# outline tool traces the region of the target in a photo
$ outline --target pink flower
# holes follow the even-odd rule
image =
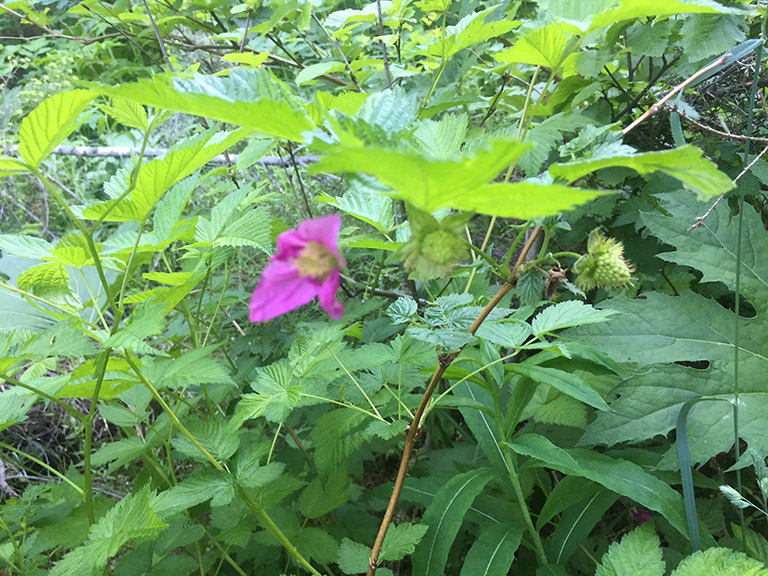
[[[343,313],[343,304],[335,298],[340,284],[339,268],[345,265],[338,249],[338,238],[341,227],[341,219],[337,214],[303,221],[296,230],[290,230],[279,235],[277,241],[278,253],[271,258],[250,300],[250,321],[265,322],[306,304],[318,297],[320,306],[333,318],[340,318]]]

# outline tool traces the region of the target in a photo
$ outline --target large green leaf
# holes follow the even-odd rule
[[[608,410],[608,405],[598,393],[584,381],[575,374],[547,367],[519,363],[509,365],[511,371],[518,373],[537,383],[546,384],[575,399],[601,410]]]
[[[524,35],[512,46],[496,54],[495,57],[498,61],[508,63],[522,63],[546,67],[555,70],[561,65],[569,42],[569,36],[562,24],[554,23],[543,27],[535,28],[529,33]]]
[[[632,362],[644,367],[642,372],[621,383],[615,391],[618,397],[611,402],[612,412],[599,413],[581,441],[586,444],[613,444],[624,441],[638,441],[666,434],[674,427],[679,410],[686,401],[703,397],[733,400],[734,314],[714,300],[685,290],[679,297],[649,292],[644,300],[613,299],[606,302],[603,307],[623,313],[603,324],[580,327],[567,333],[622,362]],[[740,318],[740,365],[739,434],[750,446],[759,451],[768,451],[768,431],[764,425],[765,414],[768,410],[768,393],[763,378],[768,370],[768,330],[760,318],[765,314],[768,298],[768,238],[759,215],[749,206],[745,206],[741,292],[757,311],[757,318]],[[689,264],[703,272],[702,282],[722,282],[729,288],[735,288],[736,232],[732,218],[725,204],[712,213],[699,228],[689,231],[690,226],[709,206],[696,202],[690,194],[678,192],[662,197],[662,207],[666,213],[643,214],[642,218],[649,231],[678,250],[658,255],[664,260]],[[733,410],[729,402],[707,401],[696,404],[688,418],[689,445],[693,463],[703,462],[733,445]],[[662,462],[665,467],[677,467],[673,447]],[[698,368],[683,366],[679,362],[706,362]]]
[[[411,203],[417,207],[430,212],[442,207],[458,207],[455,203],[466,202],[482,186],[497,177],[502,170],[515,163],[530,146],[519,142],[498,140],[491,143],[489,147],[473,153],[464,154],[448,160],[438,160],[406,150],[393,150],[378,148],[355,148],[339,145],[312,167],[312,171],[333,173],[360,172],[375,176],[380,182],[392,188],[396,196]]]
[[[414,573],[424,576],[443,576],[448,555],[466,514],[475,499],[489,481],[498,475],[497,471],[489,469],[477,469],[458,475],[450,479],[438,492],[424,514],[423,522],[430,527],[419,545],[413,558]]]
[[[726,8],[707,1],[653,0],[623,0],[618,7],[594,16],[587,33],[597,30],[606,26],[611,26],[621,21],[654,16],[659,17],[667,17],[682,14],[714,14],[733,11],[733,9]]]
[[[298,141],[303,139],[303,133],[312,129],[314,125],[301,105],[279,81],[268,71],[261,69],[232,69],[228,77],[196,75],[192,78],[175,78],[160,76],[114,87],[110,86],[92,85],[92,89],[114,97],[123,97],[158,108],[210,118],[280,138]]]
[[[611,167],[624,167],[633,169],[642,175],[659,171],[680,180],[685,188],[694,191],[702,198],[723,193],[733,188],[734,184],[728,176],[718,170],[712,162],[704,158],[701,149],[688,145],[673,150],[620,155],[603,158],[582,160],[570,163],[554,164],[548,169],[554,180],[561,180],[571,183],[588,174],[601,169]]]
[[[90,207],[82,212],[86,218],[98,219],[104,216],[104,221],[119,222],[129,221],[140,222],[145,220],[162,197],[173,185],[192,174],[212,159],[232,146],[248,134],[246,129],[227,133],[210,131],[177,144],[163,157],[151,161],[140,168],[135,187],[130,194],[130,199],[113,200]]]
[[[74,90],[57,94],[45,100],[22,121],[19,133],[19,152],[22,158],[31,166],[35,168],[50,154],[52,150],[79,126],[78,120],[81,114],[97,94],[86,90]]]
[[[620,460],[586,449],[574,449],[566,450],[558,447],[542,436],[535,434],[526,434],[510,443],[510,447],[518,453],[540,460],[544,465],[569,475],[584,477],[594,481],[617,493],[629,498],[651,510],[658,512],[684,536],[688,532],[682,497],[669,485],[648,473],[634,463],[624,460]]]

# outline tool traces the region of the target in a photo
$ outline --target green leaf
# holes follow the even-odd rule
[[[316,420],[310,436],[315,446],[314,459],[320,473],[326,476],[330,475],[334,469],[343,463],[371,437],[368,427],[371,420],[366,414],[350,409],[336,409],[328,412]]]
[[[454,476],[437,492],[432,503],[428,506],[422,521],[430,527],[413,556],[414,573],[424,576],[443,576],[449,552],[457,535],[466,514],[475,499],[489,481],[498,475],[497,471],[489,469],[478,469]]]
[[[303,132],[311,130],[314,126],[299,102],[292,96],[285,86],[268,71],[263,69],[235,69],[226,77],[197,75],[192,78],[172,78],[168,76],[157,76],[150,80],[143,79],[136,83],[114,87],[97,85],[89,86],[94,90],[113,97],[123,97],[158,108],[210,118],[280,138],[298,141],[303,140]]]
[[[146,111],[142,105],[130,99],[115,97],[112,101],[112,107],[102,106],[102,109],[115,119],[119,123],[127,127],[143,131],[147,130],[149,122]]]
[[[211,470],[207,470],[196,474],[187,478],[172,488],[156,495],[153,499],[153,507],[161,518],[166,518],[212,499],[212,506],[223,506],[232,501],[235,493],[235,480],[231,475]]]
[[[311,173],[326,172],[332,173],[361,172],[374,176],[383,184],[392,188],[396,196],[411,203],[424,211],[431,212],[442,207],[461,207],[454,204],[472,196],[478,188],[495,178],[503,169],[516,162],[529,146],[518,142],[497,140],[491,143],[487,149],[465,154],[455,159],[438,161],[406,151],[398,151],[379,148],[354,148],[347,146],[337,146],[310,169]]]
[[[19,289],[29,292],[46,299],[55,300],[64,298],[71,294],[69,274],[65,265],[57,263],[47,263],[29,268],[19,275],[17,279],[17,285]]]
[[[355,542],[346,537],[343,538],[339,547],[337,561],[339,567],[343,574],[355,575],[363,573],[367,570],[371,550],[369,546],[361,543]]]
[[[141,167],[135,186],[130,195],[130,200],[113,200],[92,206],[83,211],[84,217],[92,219],[98,219],[106,214],[105,221],[112,222],[143,222],[163,196],[173,185],[195,172],[212,159],[239,141],[249,133],[245,129],[232,132],[219,132],[210,130],[204,133],[181,142],[173,146],[165,156],[151,161]]]
[[[66,554],[49,573],[53,576],[89,576],[103,573],[110,558],[114,557],[127,542],[134,539],[143,539],[156,537],[167,525],[156,515],[151,503],[152,498],[148,486],[135,494],[131,494],[117,503],[100,519],[90,528],[88,539],[83,545]]]
[[[659,539],[651,523],[647,523],[622,537],[620,542],[611,544],[610,548],[603,556],[594,576],[664,576],[667,568],[663,560]]]
[[[228,246],[236,248],[246,246],[254,247],[269,255],[272,251],[272,239],[270,218],[265,208],[255,208],[247,211],[238,219],[228,225],[214,242],[214,246]]]
[[[556,563],[565,564],[579,547],[587,543],[589,535],[592,531],[618,499],[618,495],[608,490],[601,490],[583,499],[575,505],[564,511],[552,536],[544,542],[545,549],[548,559]]]
[[[78,118],[97,94],[86,90],[74,90],[66,92],[62,92],[44,100],[39,106],[23,119],[19,131],[19,154],[31,167],[36,168],[52,151],[59,144],[79,126]]]
[[[258,394],[247,394],[243,395],[233,419],[241,423],[247,420],[263,416],[272,422],[283,423],[292,410],[301,403],[304,387],[295,381],[287,361],[281,361],[271,365],[257,369],[255,379],[251,386]]]
[[[698,14],[685,17],[680,31],[681,47],[692,62],[709,58],[725,53],[746,39],[746,34],[743,29],[746,22],[743,17],[725,15]]]
[[[576,326],[605,322],[617,312],[610,310],[599,310],[578,300],[570,300],[547,307],[531,321],[531,327],[535,336],[540,337],[554,331]]]
[[[41,238],[32,236],[4,234],[0,234],[0,251],[7,255],[25,258],[42,259],[50,256],[50,251],[52,247],[48,242]]]
[[[13,175],[17,173],[29,171],[29,167],[23,162],[17,159],[1,155],[0,156],[0,177]]]
[[[679,493],[664,482],[649,474],[635,464],[628,461],[615,459],[586,449],[575,449],[565,450],[556,446],[542,436],[527,433],[510,443],[510,447],[516,452],[539,460],[549,467],[570,475],[585,477],[602,485],[613,492],[626,496],[649,509],[661,513],[682,535],[687,535],[687,527],[682,498]]]
[[[521,541],[523,530],[521,526],[517,524],[502,523],[490,527],[483,531],[471,547],[462,566],[461,576],[507,576],[514,559],[515,553]]]
[[[556,516],[585,499],[590,498],[604,489],[600,485],[584,478],[576,476],[566,476],[556,484],[548,496],[546,501],[539,514],[536,524],[536,528],[540,531],[551,520]]]
[[[414,552],[416,546],[421,540],[429,528],[424,524],[415,525],[407,522],[396,525],[391,525],[388,530],[382,546],[380,557],[380,561],[393,561],[400,560]]]
[[[734,347],[733,343],[734,315],[715,300],[685,291],[678,297],[648,292],[644,301],[616,299],[605,302],[603,307],[623,313],[607,323],[581,327],[568,332],[569,336],[600,350],[620,362],[632,362],[648,368],[625,381],[614,391],[620,396],[611,403],[612,412],[600,413],[581,441],[586,444],[611,444],[627,441],[638,441],[666,434],[674,427],[678,412],[686,401],[703,397],[720,398],[729,402],[699,402],[688,416],[688,433],[691,457],[694,463],[703,462],[723,451],[728,451],[734,442],[732,416]],[[764,314],[768,295],[768,260],[762,256],[768,249],[768,239],[759,214],[749,206],[744,206],[744,247],[742,262],[741,293],[757,311],[757,318],[740,318],[740,364],[739,435],[754,449],[765,453],[768,449],[768,432],[763,424],[768,402],[764,379],[768,366],[768,332],[759,318]],[[690,194],[677,193],[662,196],[662,207],[666,214],[643,214],[641,218],[649,231],[678,250],[658,255],[662,259],[692,266],[703,271],[703,282],[722,282],[731,289],[735,288],[736,248],[737,239],[731,216],[726,208],[714,211],[701,227],[687,231],[696,218],[707,210],[709,203],[697,203]],[[678,467],[676,453],[673,447],[660,465],[673,470]],[[698,369],[679,365],[678,362],[707,362]]]
[[[682,14],[717,14],[736,10],[715,5],[709,2],[685,2],[678,0],[623,0],[617,8],[598,14],[592,18],[592,22],[586,33],[590,33],[601,28],[614,25],[623,20],[651,17],[667,17]]]
[[[494,56],[497,61],[504,63],[522,63],[546,67],[556,71],[563,61],[569,40],[569,35],[561,24],[556,23],[536,28],[519,38],[513,46],[499,52]]]
[[[112,442],[106,443],[93,453],[91,459],[92,466],[101,466],[110,463],[109,471],[111,474],[115,470],[141,457],[146,451],[148,447],[146,443],[139,437],[129,437]]]
[[[321,517],[342,505],[347,501],[347,490],[350,483],[346,466],[340,466],[331,471],[329,478],[325,482],[320,477],[316,477],[303,491],[299,499],[299,509],[305,517],[312,519]]]
[[[5,429],[10,426],[24,421],[28,412],[34,404],[35,399],[27,396],[15,393],[15,391],[4,391],[0,393],[0,431]]]
[[[433,57],[448,59],[462,50],[489,39],[502,35],[519,26],[520,22],[505,20],[486,22],[486,17],[494,11],[499,6],[494,6],[480,12],[469,14],[463,18],[454,26],[450,26],[446,28],[444,40],[433,43],[426,52]]]
[[[496,216],[516,218],[523,220],[541,216],[555,215],[588,202],[605,194],[607,192],[574,188],[554,184],[546,185],[523,182],[508,184],[489,184],[479,187],[471,193],[467,192],[440,203],[438,207],[447,207]]]
[[[296,84],[300,86],[326,73],[344,70],[344,65],[342,62],[326,61],[307,66],[300,70],[295,79]]]
[[[710,548],[702,552],[696,552],[682,561],[671,576],[768,576],[768,569],[761,563],[756,560],[749,558],[743,553],[724,548]]]
[[[712,162],[704,158],[701,150],[690,145],[667,151],[617,155],[610,157],[550,165],[549,172],[555,180],[561,180],[571,183],[594,171],[610,167],[624,167],[633,169],[642,175],[659,171],[680,180],[684,187],[695,192],[700,199],[724,193],[732,189],[734,185],[730,178],[719,170]]]
[[[603,399],[589,384],[573,373],[563,371],[552,368],[521,363],[513,364],[506,365],[509,370],[522,375],[537,383],[546,384],[575,399],[601,410],[609,410],[608,404]]]

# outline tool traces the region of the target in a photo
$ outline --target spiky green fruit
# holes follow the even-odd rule
[[[411,229],[411,237],[407,243],[402,246],[399,253],[405,260],[405,265],[412,278],[424,281],[449,275],[457,263],[468,258],[468,249],[463,236],[463,228],[470,215],[456,214],[447,217],[443,220],[439,221],[429,214],[409,206],[409,221]]]
[[[572,268],[578,275],[575,282],[578,287],[586,291],[598,287],[606,287],[623,288],[631,283],[631,276],[634,269],[630,263],[623,257],[623,247],[622,243],[611,238],[606,238],[596,229],[591,232],[588,242],[588,253],[580,258]]]

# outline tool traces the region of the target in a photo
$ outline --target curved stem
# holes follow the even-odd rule
[[[461,350],[450,354],[441,356],[439,364],[430,381],[423,395],[406,435],[400,465],[391,496],[376,538],[371,550],[367,572],[367,576],[374,576],[379,565],[379,557],[385,537],[394,515],[404,483],[415,441],[419,433],[424,416],[433,393],[447,369],[458,356]],[[480,313],[468,331],[471,334],[475,334],[487,317],[501,301],[515,286],[517,272],[535,243],[541,228],[537,226],[528,238],[524,247],[511,273],[511,280],[504,283]]]
[[[80,496],[84,496],[84,490],[63,474],[49,465],[25,452],[22,451],[14,447],[0,441],[0,447],[18,454],[44,468],[74,489]]]

